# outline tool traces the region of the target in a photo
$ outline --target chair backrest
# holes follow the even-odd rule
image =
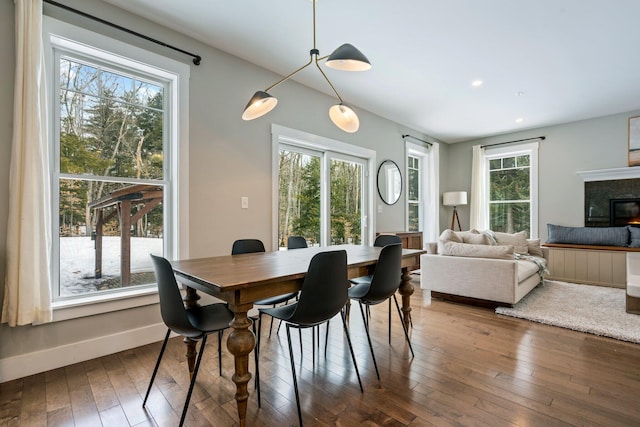
[[[306,239],[302,236],[289,236],[287,242],[287,248],[290,249],[307,248],[308,246]]]
[[[161,314],[163,321],[167,327],[176,333],[188,337],[193,338],[201,336],[202,332],[194,328],[191,324],[187,316],[182,297],[171,265],[167,259],[150,254],[154,266],[158,289]]]
[[[380,253],[371,282],[368,292],[362,299],[374,302],[385,300],[394,294],[398,289],[401,283],[401,279],[402,273],[401,269],[402,255],[402,247],[400,243],[388,245],[383,247]]]
[[[390,235],[382,234],[377,236],[374,242],[374,246],[379,247],[383,247],[387,245],[393,244],[402,243],[401,239],[399,236],[395,235]]]
[[[311,260],[300,293],[296,309],[289,321],[304,325],[314,325],[326,321],[342,310],[348,299],[347,255],[345,250],[319,252]]]
[[[232,255],[250,253],[261,252],[265,252],[264,244],[260,240],[256,239],[241,239],[234,242],[232,248]]]

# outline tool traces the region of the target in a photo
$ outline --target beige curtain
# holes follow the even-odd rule
[[[473,147],[472,174],[472,185],[470,199],[470,228],[482,231],[489,228],[489,212],[487,188],[485,150],[480,144]]]
[[[42,35],[42,0],[15,0],[16,59],[12,148],[10,170],[10,182],[7,248],[7,266],[2,313],[2,322],[11,326],[51,322],[50,258],[51,250],[51,203],[50,196],[45,77]]]

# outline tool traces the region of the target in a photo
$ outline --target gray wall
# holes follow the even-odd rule
[[[457,190],[470,191],[471,181],[472,147],[479,144],[483,145],[534,137],[545,136],[545,140],[539,142],[539,204],[538,219],[539,237],[544,241],[547,236],[547,227],[549,223],[568,226],[584,226],[584,182],[576,173],[582,171],[628,167],[628,117],[640,115],[640,110],[620,114],[509,134],[451,145],[447,162],[448,173],[445,186],[441,186],[441,191],[452,191]],[[459,210],[464,229],[469,229],[469,205]],[[448,221],[441,224],[442,228],[447,228],[452,214],[448,212]]]
[[[327,110],[334,99],[291,81],[278,87],[279,105],[270,115],[251,122],[243,122],[239,116],[252,92],[279,78],[275,74],[97,0],[77,0],[65,2],[74,7],[202,55],[202,66],[191,66],[190,95],[190,227],[189,244],[191,256],[225,255],[236,238],[252,236],[271,244],[271,201],[270,124],[274,123],[376,150],[378,163],[384,159],[392,159],[404,170],[404,147],[400,135],[408,133],[423,139],[428,136],[359,109],[361,128],[356,134],[347,134],[335,128],[328,118]],[[544,135],[548,138],[540,144],[540,228],[542,237],[546,236],[546,224],[582,225],[582,184],[575,171],[626,166],[627,133],[626,119],[637,112],[447,146],[443,144],[440,151],[440,191],[470,190],[471,145]],[[160,322],[157,306],[149,306],[39,326],[10,328],[0,324],[0,359],[142,327]],[[14,55],[13,0],[0,0],[0,277],[4,277],[6,261],[6,228],[8,197],[8,176],[12,126]],[[189,58],[47,5],[46,14],[188,63]],[[393,206],[384,205],[382,214],[375,213],[378,231],[402,230],[404,226],[404,206],[400,203]],[[441,229],[449,226],[451,214],[448,207],[440,210]],[[249,196],[251,209],[240,210],[240,196]],[[468,228],[468,206],[460,211],[463,228]],[[376,194],[376,205],[381,203]]]
[[[243,122],[240,116],[246,103],[255,90],[277,80],[280,76],[225,53],[97,0],[65,1],[68,5],[201,55],[203,59],[200,66],[191,66],[190,91],[190,149],[189,186],[190,190],[189,247],[191,256],[227,255],[234,239],[255,236],[271,246],[271,142],[270,127],[273,123],[376,150],[378,162],[389,157],[404,169],[404,146],[401,135],[407,133],[426,140],[428,136],[357,108],[361,123],[360,130],[355,134],[344,133],[332,125],[327,112],[335,99],[290,81],[278,87],[279,106],[267,116],[251,122]],[[65,321],[34,327],[28,326],[12,328],[0,324],[0,359],[143,327],[161,322],[157,307],[152,305],[118,312]],[[4,278],[6,263],[6,226],[8,207],[8,175],[11,139],[14,68],[14,8],[12,0],[0,0],[0,277]],[[45,4],[45,14],[190,64],[190,58],[121,32]],[[400,203],[391,207],[385,206],[382,214],[376,214],[377,230],[404,230],[404,205]],[[249,210],[240,209],[240,196],[249,196]],[[0,302],[5,289],[0,286]],[[376,205],[381,203],[376,193]]]

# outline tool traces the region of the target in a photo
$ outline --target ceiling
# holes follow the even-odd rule
[[[449,143],[631,111],[640,109],[640,0],[350,0],[318,0],[316,5],[317,47],[323,57],[345,42],[356,45],[374,65],[370,71],[350,73],[325,68],[328,76],[344,100],[358,109],[364,109]],[[284,76],[307,62],[313,43],[312,0],[104,0]],[[330,95],[332,90],[312,66],[293,77],[295,81]],[[255,81],[255,87],[247,88],[247,101],[251,94],[272,85],[275,81]],[[474,79],[484,82],[480,87],[471,86]],[[275,87],[270,93],[279,96]]]

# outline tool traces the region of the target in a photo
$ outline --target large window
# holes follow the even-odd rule
[[[514,147],[497,151],[487,151],[486,156],[487,178],[488,192],[489,226],[490,230],[512,233],[526,230],[531,237],[537,236],[537,144],[529,144],[522,147]]]
[[[51,35],[49,40],[51,49],[47,65],[50,70],[52,141],[54,156],[52,184],[54,238],[53,251],[53,299],[57,301],[119,293],[147,287],[154,290],[155,279],[149,254],[174,256],[178,253],[177,232],[177,152],[178,89],[179,75],[93,47]]]
[[[422,189],[421,178],[422,180],[421,170],[422,158],[414,155],[408,155],[407,160],[407,216],[408,231],[422,231],[422,226],[421,219],[423,210],[421,201],[422,193]]]
[[[310,246],[322,245],[357,244],[370,241],[368,218],[370,195],[372,185],[370,171],[375,162],[372,151],[274,125],[274,149],[277,149],[277,196],[278,204],[276,209],[277,235],[277,244],[280,249],[286,247],[288,236],[299,235],[305,237]]]

